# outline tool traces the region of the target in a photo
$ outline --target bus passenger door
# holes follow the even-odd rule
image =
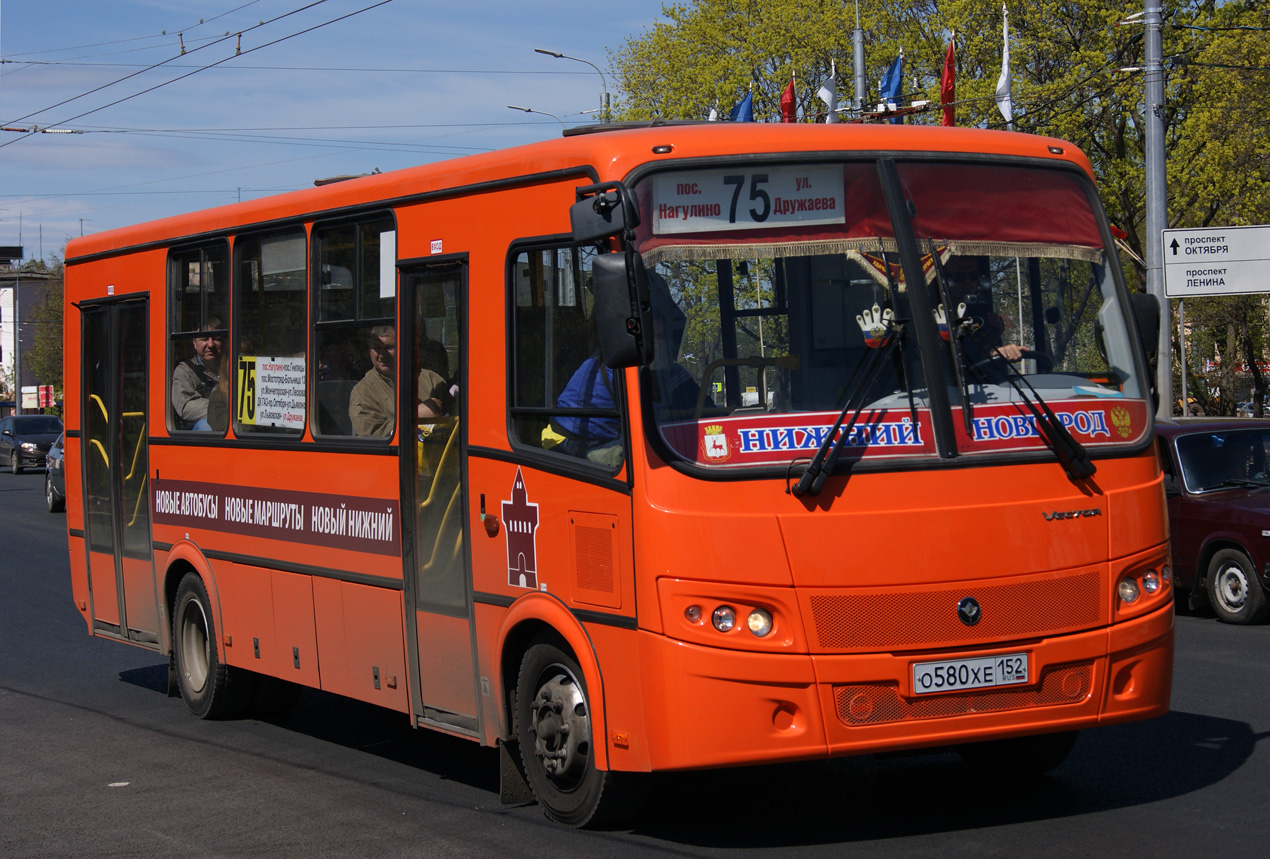
[[[147,417],[148,361],[148,301],[144,297],[83,306],[82,315],[83,384],[81,466],[84,477],[84,507],[93,630],[139,642],[159,643],[159,613],[153,571],[148,474]]]
[[[402,269],[402,318],[407,326],[398,342],[413,344],[410,352],[403,355],[399,448],[403,459],[403,559],[405,563],[409,653],[415,678],[413,708],[419,722],[476,737],[478,724],[470,564],[466,528],[463,384],[466,262],[452,259]]]

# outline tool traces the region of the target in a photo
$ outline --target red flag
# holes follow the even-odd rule
[[[791,80],[783,92],[780,99],[781,123],[791,123],[796,122],[796,113],[794,83],[794,78],[791,76]]]
[[[942,126],[955,126],[955,78],[954,43],[950,40],[946,55],[942,73],[940,95],[943,108],[943,115]]]

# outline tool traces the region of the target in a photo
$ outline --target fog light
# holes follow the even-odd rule
[[[1164,585],[1169,586],[1172,582],[1172,574],[1171,565],[1166,564],[1161,567],[1161,579]]]
[[[756,608],[749,615],[747,619],[747,624],[751,633],[758,637],[765,637],[771,632],[773,623],[771,614],[767,610],[760,608]]]
[[[687,621],[694,624],[700,622],[702,615],[702,610],[700,606],[696,605],[692,605],[685,608],[684,615]]]
[[[1139,596],[1139,588],[1134,580],[1127,578],[1120,581],[1118,587],[1118,595],[1122,602],[1127,603],[1135,602]]]
[[[715,609],[712,615],[712,622],[715,628],[721,632],[729,632],[734,628],[736,619],[735,611],[732,607],[724,605]]]
[[[1154,594],[1160,590],[1161,585],[1159,576],[1154,570],[1149,570],[1142,576],[1142,588],[1149,594]]]

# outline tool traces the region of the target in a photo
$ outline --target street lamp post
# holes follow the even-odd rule
[[[607,80],[602,70],[593,63],[587,60],[544,49],[535,49],[535,52],[558,58],[572,60],[590,65],[601,77],[602,83],[601,122],[606,123],[611,122],[610,103],[610,97],[607,85]]]
[[[560,122],[562,129],[565,128],[565,123],[560,117],[554,114],[547,112],[526,107],[514,105],[507,105],[508,108],[524,112],[549,116]]]

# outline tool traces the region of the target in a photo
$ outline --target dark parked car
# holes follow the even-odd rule
[[[0,463],[7,462],[13,474],[19,474],[24,467],[44,467],[47,453],[53,443],[63,431],[62,421],[55,416],[34,414],[30,415],[12,415],[0,419]]]
[[[64,434],[61,434],[49,449],[46,459],[46,474],[45,487],[47,506],[50,513],[63,511],[65,507],[64,441]]]
[[[1270,420],[1234,418],[1182,418],[1156,422],[1169,514],[1174,575],[1178,596],[1188,598],[1192,608],[1207,602],[1221,621],[1239,624],[1257,623],[1265,617],[1268,606],[1266,588],[1270,586],[1270,430]]]

